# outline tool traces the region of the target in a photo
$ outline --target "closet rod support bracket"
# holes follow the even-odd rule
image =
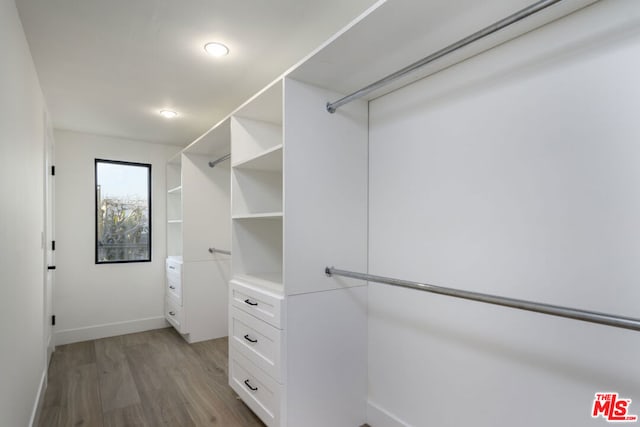
[[[332,106],[332,103],[328,102],[326,104],[326,110],[331,114],[335,113],[336,109],[336,108]]]

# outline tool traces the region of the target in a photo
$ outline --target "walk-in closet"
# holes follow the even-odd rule
[[[114,12],[101,11],[132,38],[143,38],[154,52],[145,64],[164,58],[151,41],[170,35],[218,58],[206,67],[180,53],[156,77],[141,65],[135,69],[146,76],[130,93],[163,80],[162,104],[137,106],[128,115],[161,114],[166,120],[145,137],[131,138],[143,129],[143,120],[118,121],[122,134],[93,133],[89,106],[83,128],[64,127],[64,109],[52,69],[65,65],[47,58],[40,26],[49,21],[35,11],[40,0],[0,0],[0,46],[7,46],[12,71],[0,72],[0,88],[14,99],[12,79],[36,90],[13,115],[17,131],[0,117],[2,150],[10,138],[39,141],[5,151],[30,168],[9,167],[20,178],[44,165],[41,180],[23,179],[38,192],[24,191],[37,232],[24,229],[2,231],[19,249],[5,258],[19,270],[8,278],[31,284],[29,294],[9,291],[6,301],[33,316],[32,320],[11,310],[10,328],[25,328],[24,339],[8,333],[0,360],[17,366],[20,352],[29,368],[2,372],[0,425],[58,426],[435,427],[455,426],[500,427],[578,427],[640,422],[640,312],[634,304],[639,300],[640,123],[634,116],[640,109],[640,3],[635,0],[512,0],[468,1],[360,0],[352,2],[228,5],[213,22],[221,28],[225,16],[251,37],[251,44],[229,30],[209,33],[227,42],[203,44],[204,35],[163,27],[174,22],[209,25],[202,12],[213,5],[194,0],[181,14],[155,0],[144,0],[145,12],[129,4],[134,18],[151,20],[139,29]],[[126,202],[118,202],[96,168],[100,161],[149,170],[148,196],[145,202],[127,186]],[[5,189],[7,218],[16,222],[20,197]],[[114,237],[116,221],[130,227],[124,244]],[[288,47],[275,48],[267,65],[262,39]],[[133,258],[120,259],[107,249],[116,244]],[[278,17],[271,8],[279,9],[287,25],[273,35]],[[207,98],[189,104],[179,90]],[[113,72],[129,76],[125,63],[113,65]],[[39,253],[35,262],[27,254],[26,247]],[[3,98],[0,112],[12,109]],[[108,56],[118,50],[107,42]]]

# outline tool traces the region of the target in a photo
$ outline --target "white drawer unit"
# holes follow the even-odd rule
[[[182,261],[171,258],[167,258],[166,263],[166,295],[178,302],[178,304],[182,305],[182,283],[183,279],[182,270]]]
[[[266,374],[238,352],[231,346],[229,350],[230,374],[230,385],[234,390],[242,399],[262,420],[268,427],[278,426],[280,422],[281,400],[282,385]]]
[[[282,376],[282,360],[284,340],[284,331],[276,328],[267,323],[252,316],[232,306],[231,312],[230,327],[230,345],[265,372],[279,382],[284,382]]]
[[[231,305],[264,321],[280,329],[282,324],[282,317],[281,319],[283,296],[259,288],[235,279],[230,281],[230,291]]]
[[[168,257],[166,260],[166,265],[168,273],[169,271],[174,272],[180,274],[182,270],[183,261],[179,258],[173,257]]]
[[[175,300],[178,304],[182,305],[182,278],[180,274],[175,273],[171,273],[167,270],[166,291],[166,295],[171,298]]]
[[[175,327],[177,331],[183,333],[184,331],[184,321],[182,307],[175,301],[167,297],[165,300],[165,318]]]

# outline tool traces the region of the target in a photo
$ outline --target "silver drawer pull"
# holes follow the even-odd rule
[[[177,288],[174,286],[169,286],[170,289],[174,290]]]
[[[169,315],[174,316],[175,316],[175,312],[173,311],[169,311]]]
[[[175,270],[175,267],[173,266],[169,266],[169,269]]]
[[[253,391],[257,391],[259,389],[256,387],[251,386],[250,382],[249,384],[249,379],[246,379],[244,382],[244,383],[249,389]]]
[[[250,299],[245,299],[244,302],[249,305],[253,306],[257,306],[258,304],[258,302],[251,301]]]
[[[256,339],[252,339],[247,333],[245,336],[244,334],[244,339],[252,343],[256,343],[259,341]]]

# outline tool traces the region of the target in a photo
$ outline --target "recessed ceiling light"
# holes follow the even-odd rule
[[[216,42],[211,42],[206,44],[205,44],[204,48],[207,53],[215,57],[219,57],[226,56],[229,52],[229,48],[223,44]]]
[[[174,111],[170,110],[162,109],[164,110],[160,110],[159,114],[165,118],[170,119],[174,118],[178,116],[178,113]]]

